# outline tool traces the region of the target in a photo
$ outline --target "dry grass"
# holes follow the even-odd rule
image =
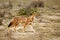
[[[51,9],[47,9],[47,8],[40,8],[40,7],[37,7],[37,14],[38,14],[37,19],[34,20],[34,22],[32,23],[33,28],[36,31],[36,33],[33,32],[28,30],[28,29],[27,32],[24,33],[22,32],[22,29],[17,30],[18,32],[15,32],[11,30],[9,33],[7,29],[7,26],[9,23],[11,19],[11,18],[9,19],[9,18],[6,18],[7,19],[3,18],[4,21],[3,22],[4,25],[0,25],[0,40],[60,40],[60,10],[51,10]],[[20,9],[20,7],[18,7],[17,5],[13,5],[13,8],[12,9],[8,9],[6,10],[6,9],[2,9],[4,11],[4,10],[10,12],[13,16],[16,16],[16,13],[18,13]],[[18,25],[18,28],[17,29],[22,25]],[[30,28],[28,27],[28,28]],[[12,29],[14,29],[12,28]],[[2,1],[2,0],[1,0]],[[27,2],[28,2],[28,1]],[[22,7],[21,7],[22,8]],[[13,13],[13,14],[12,13]],[[18,33],[19,32],[19,33]]]

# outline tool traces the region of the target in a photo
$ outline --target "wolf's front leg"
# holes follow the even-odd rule
[[[23,28],[23,32],[25,32],[26,28],[28,24],[29,23],[25,23]]]
[[[23,30],[24,33],[26,29],[25,30],[26,25],[24,25]]]

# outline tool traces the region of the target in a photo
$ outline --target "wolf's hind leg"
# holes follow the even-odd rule
[[[14,32],[16,32],[16,26],[14,26]]]

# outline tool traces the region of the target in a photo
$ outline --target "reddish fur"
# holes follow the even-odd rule
[[[25,17],[15,17],[10,23],[12,24],[8,26],[13,27],[15,27],[16,28],[19,23],[24,23],[24,30],[25,28],[29,23],[30,22],[32,22],[35,15],[36,14],[33,14],[27,18]]]

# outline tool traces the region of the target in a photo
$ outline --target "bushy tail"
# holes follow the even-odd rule
[[[8,26],[9,28],[12,24],[12,23],[11,21],[10,24]]]

